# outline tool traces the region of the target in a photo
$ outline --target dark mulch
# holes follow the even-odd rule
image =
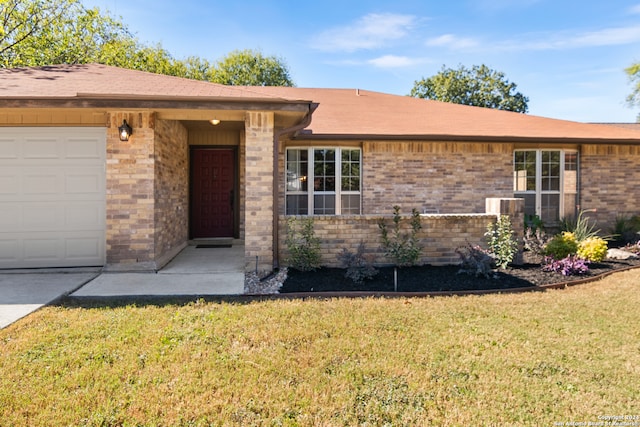
[[[588,274],[572,276],[564,276],[558,273],[542,271],[541,265],[533,259],[525,257],[525,265],[509,267],[505,270],[497,270],[494,278],[476,277],[472,275],[458,273],[459,266],[432,266],[408,267],[395,269],[391,267],[378,268],[378,273],[374,278],[359,285],[345,277],[345,270],[337,268],[324,268],[311,272],[302,272],[289,268],[288,276],[279,293],[318,292],[367,291],[380,292],[425,292],[487,290],[499,290],[557,284],[587,279],[633,266],[640,266],[640,260],[608,261],[590,264]],[[397,271],[397,289],[394,289],[394,270]]]

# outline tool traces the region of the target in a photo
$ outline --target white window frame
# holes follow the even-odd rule
[[[288,212],[287,202],[288,196],[303,195],[307,195],[307,212],[306,216],[338,215],[342,215],[342,196],[347,195],[359,195],[359,200],[358,213],[348,213],[345,215],[360,215],[362,211],[362,147],[356,147],[315,146],[307,147],[298,147],[294,146],[285,148],[284,184],[285,182],[285,213]],[[313,184],[315,179],[314,154],[316,150],[335,150],[335,191],[316,191]],[[307,181],[307,191],[292,191],[288,189],[288,180],[287,176],[290,150],[307,150],[307,160],[308,176],[303,178]],[[342,154],[343,150],[350,151],[357,150],[359,153],[359,191],[348,191],[342,190]],[[315,214],[314,195],[333,195],[335,199],[335,212],[332,214],[325,213]]]
[[[517,197],[521,195],[531,194],[535,194],[535,214],[542,218],[542,199],[543,195],[558,195],[559,201],[558,211],[559,220],[567,215],[567,208],[565,205],[565,179],[566,153],[576,154],[576,180],[579,175],[579,162],[580,158],[578,150],[572,149],[532,149],[518,149],[514,150],[513,159],[514,185],[514,196]],[[518,152],[536,152],[535,190],[517,190],[516,181],[517,180],[515,167],[516,163],[515,159]],[[559,179],[559,190],[546,190],[542,188],[543,183],[542,168],[543,152],[560,152]],[[579,190],[578,182],[576,181],[576,196]]]

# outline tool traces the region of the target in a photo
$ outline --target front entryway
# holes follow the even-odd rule
[[[234,149],[204,148],[192,148],[191,153],[191,239],[222,237],[233,237],[235,228],[235,206],[236,198],[235,183],[236,179],[235,162],[235,153]]]

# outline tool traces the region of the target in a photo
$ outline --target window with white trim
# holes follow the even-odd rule
[[[525,199],[525,216],[537,215],[546,224],[557,224],[561,218],[575,216],[577,207],[578,152],[573,150],[515,150],[514,155],[514,196]]]
[[[321,148],[313,147],[311,148],[287,148],[286,153],[286,172],[285,211],[287,215],[345,215],[361,213],[361,148],[339,147]]]

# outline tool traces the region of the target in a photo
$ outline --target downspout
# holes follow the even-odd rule
[[[315,103],[310,103],[308,112],[306,113],[301,122],[291,127],[282,129],[274,133],[273,174],[273,222],[272,226],[273,230],[273,267],[274,271],[279,268],[279,175],[278,171],[279,159],[279,142],[281,137],[287,134],[295,133],[307,127],[311,122],[313,113],[317,108],[319,104]]]

